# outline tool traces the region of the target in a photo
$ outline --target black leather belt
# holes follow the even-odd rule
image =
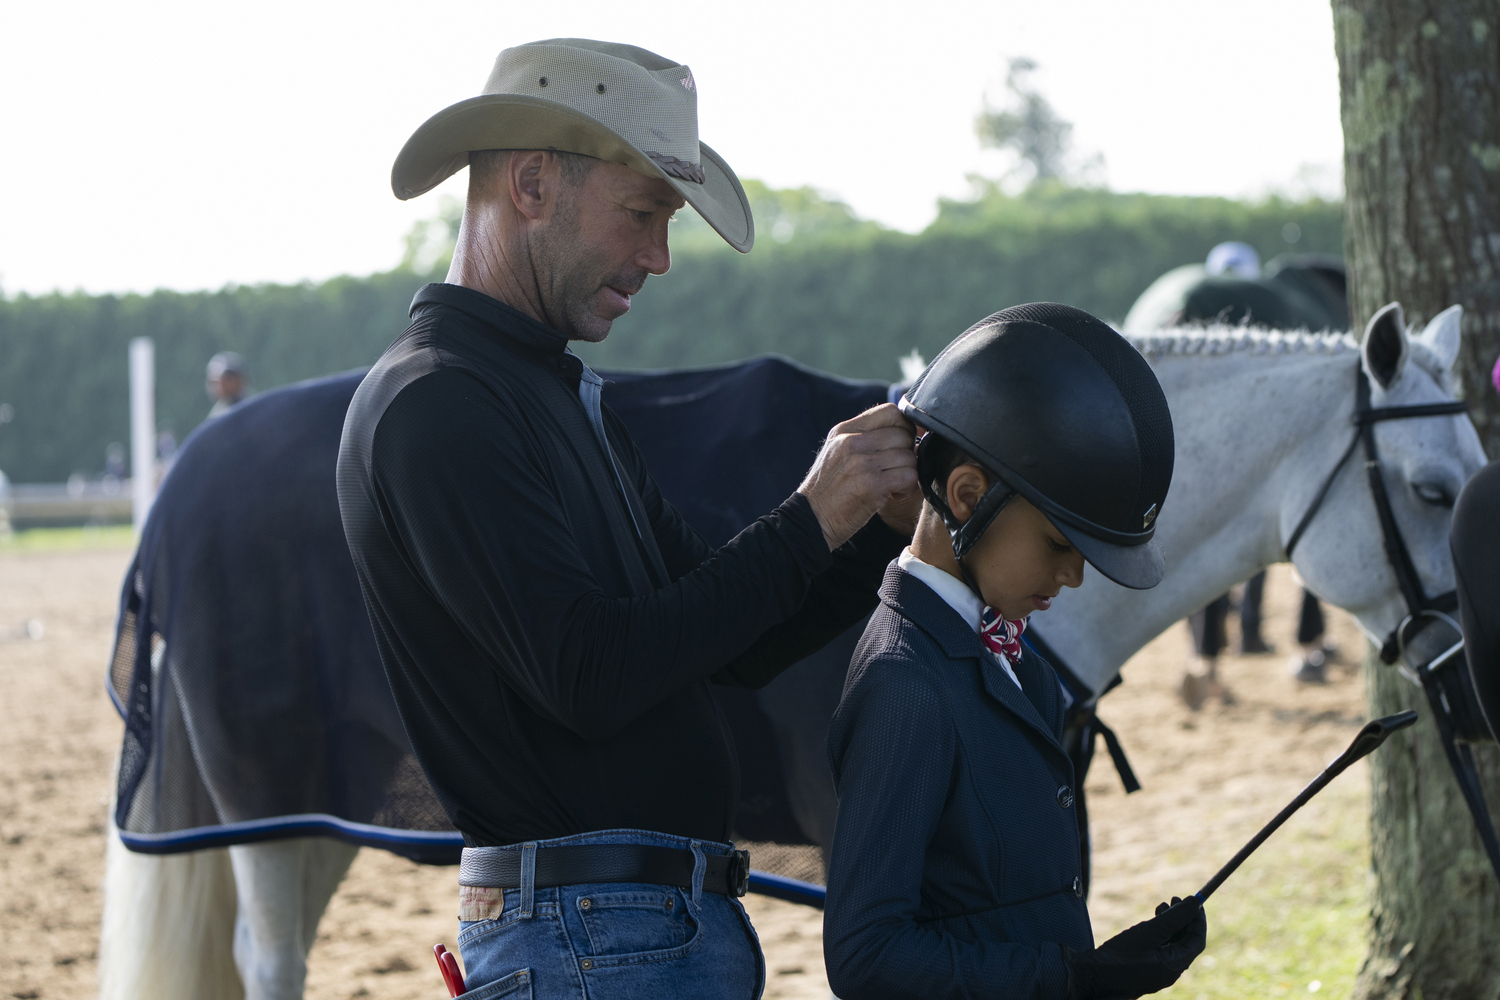
[[[656,846],[632,845],[579,845],[536,848],[535,857],[535,888],[596,883],[644,883],[670,885],[692,889],[695,858],[690,850]],[[460,885],[512,889],[520,889],[522,850],[515,848],[480,848],[464,848],[459,876]],[[703,884],[704,891],[741,897],[748,891],[749,851],[736,851],[731,855],[705,854],[706,868]]]

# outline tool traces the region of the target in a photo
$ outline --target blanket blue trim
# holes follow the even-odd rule
[[[452,856],[450,864],[458,864],[459,853],[464,845],[462,835],[455,831],[398,830],[350,821],[326,814],[302,814],[187,829],[158,834],[145,834],[117,831],[126,848],[139,853],[165,854],[230,846],[298,836],[330,836],[353,845],[386,848],[396,845],[425,847]]]
[[[823,885],[753,870],[749,873],[749,891],[753,893],[821,909],[825,907],[826,889]]]
[[[326,814],[306,814],[188,829],[165,834],[137,834],[117,830],[123,844],[133,852],[149,854],[169,854],[246,844],[297,836],[328,836],[359,847],[387,848],[393,844],[427,846],[437,853],[452,854],[452,864],[458,863],[458,854],[464,845],[462,835],[457,833],[391,829],[348,821]],[[749,873],[749,892],[823,909],[826,890],[822,885],[753,870]]]

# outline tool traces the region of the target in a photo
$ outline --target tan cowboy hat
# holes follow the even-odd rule
[[[698,141],[695,80],[689,68],[635,46],[580,39],[552,39],[502,50],[481,95],[447,107],[420,126],[400,151],[392,171],[393,191],[402,201],[422,194],[466,166],[471,149],[555,149],[619,163],[648,176],[667,180],[735,250],[748,253],[754,242],[754,223],[748,200],[735,172],[711,149]]]

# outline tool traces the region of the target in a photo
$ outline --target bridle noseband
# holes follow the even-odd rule
[[[1287,540],[1285,550],[1289,561],[1296,545],[1325,500],[1337,476],[1358,445],[1363,442],[1367,477],[1381,527],[1386,555],[1408,609],[1408,614],[1383,642],[1380,653],[1381,660],[1388,664],[1396,660],[1408,637],[1404,634],[1408,626],[1414,624],[1413,636],[1434,619],[1430,612],[1451,612],[1457,608],[1457,592],[1453,590],[1431,597],[1426,595],[1394,516],[1384,479],[1374,433],[1374,424],[1381,421],[1467,413],[1466,403],[1458,400],[1403,406],[1371,407],[1369,381],[1361,367],[1356,366],[1356,403],[1353,418],[1355,433],[1348,446],[1322,485],[1311,504]]]

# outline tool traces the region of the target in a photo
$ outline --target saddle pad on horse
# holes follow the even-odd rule
[[[461,843],[413,757],[377,653],[342,530],[335,488],[335,467],[345,410],[364,373],[358,370],[268,391],[199,427],[186,441],[157,498],[124,586],[108,689],[125,722],[114,818],[126,846],[141,852],[166,853],[290,836],[324,834],[431,863],[456,863]],[[713,546],[721,544],[794,491],[830,426],[886,399],[886,383],[848,381],[770,357],[717,368],[657,373],[605,373],[604,401],[626,422],[665,494]],[[853,638],[845,636],[818,656],[841,658],[840,670],[804,670],[805,660],[760,693],[719,688],[744,773],[737,836],[804,845],[831,831],[832,816],[817,812],[828,780],[820,742],[798,714],[831,714],[838,686],[809,699],[806,679],[841,678]]]

